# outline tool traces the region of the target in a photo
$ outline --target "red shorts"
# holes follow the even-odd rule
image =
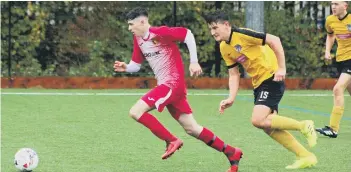
[[[154,107],[160,112],[164,111],[163,110],[166,106],[168,110],[175,119],[178,120],[181,114],[191,114],[192,112],[191,108],[187,100],[186,95],[182,89],[182,91],[174,90],[162,84],[154,88],[144,95],[141,99],[142,100],[147,103],[150,107]]]

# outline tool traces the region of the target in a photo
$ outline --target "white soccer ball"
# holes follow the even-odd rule
[[[39,158],[37,154],[33,149],[29,148],[23,148],[19,150],[18,150],[16,154],[15,155],[14,163],[16,168],[22,171],[31,171],[37,167],[38,166]]]

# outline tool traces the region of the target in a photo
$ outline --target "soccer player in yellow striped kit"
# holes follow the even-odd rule
[[[338,72],[340,73],[339,79],[333,89],[334,101],[334,105],[331,113],[329,126],[325,126],[324,128],[315,129],[320,133],[331,138],[337,138],[341,120],[344,112],[344,108],[345,104],[344,99],[344,93],[346,88],[351,96],[351,15],[347,11],[348,6],[348,2],[344,1],[332,1],[331,5],[333,14],[327,17],[325,26],[327,31],[325,58],[330,61],[331,59],[330,51],[336,39],[338,44],[336,58]]]
[[[254,89],[255,104],[253,109],[251,121],[254,126],[261,129],[277,142],[296,155],[297,159],[293,164],[286,167],[288,169],[295,169],[306,168],[314,166],[317,162],[316,156],[299,143],[287,130],[300,131],[306,138],[310,147],[316,146],[317,136],[314,127],[314,122],[309,120],[303,121],[298,121],[294,119],[278,115],[278,105],[284,93],[285,88],[284,81],[286,72],[284,51],[279,38],[274,35],[256,32],[248,29],[234,27],[229,23],[229,19],[227,15],[221,11],[217,11],[207,15],[206,19],[212,35],[216,41],[220,42],[220,50],[223,58],[228,68],[229,76],[229,85],[230,93],[229,97],[220,103],[219,112],[223,113],[225,109],[229,107],[233,104],[239,88],[240,75],[237,64],[241,64],[251,77]]]

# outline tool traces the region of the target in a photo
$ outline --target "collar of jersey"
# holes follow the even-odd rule
[[[232,26],[231,33],[230,34],[229,41],[224,41],[228,44],[230,44],[232,39],[232,35],[234,31],[235,32],[236,31],[236,27]]]
[[[344,20],[349,14],[348,12],[344,17],[340,19],[338,18],[340,21]]]
[[[149,32],[150,28],[148,28],[146,33],[145,34],[142,38],[145,42],[146,41],[150,38],[150,30]]]

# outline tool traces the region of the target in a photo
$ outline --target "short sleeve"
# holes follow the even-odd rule
[[[252,30],[246,29],[238,29],[237,32],[241,34],[241,38],[249,45],[265,45],[266,39],[266,33],[258,32]]]
[[[138,44],[138,43],[136,39],[134,35],[133,42],[134,45],[133,46],[132,61],[134,61],[136,63],[140,64],[144,61],[144,57]]]
[[[331,18],[329,17],[326,19],[325,28],[328,34],[333,34],[334,31],[332,29],[330,25],[331,23]]]
[[[158,29],[158,34],[164,36],[172,41],[177,41],[184,42],[185,38],[187,34],[188,29],[183,27],[170,27],[162,26],[164,27],[160,27],[159,31]]]
[[[235,62],[234,59],[230,57],[230,52],[226,50],[225,46],[224,48],[225,45],[223,44],[226,44],[222,42],[220,45],[220,50],[222,57],[225,62],[226,66],[228,67],[228,69],[232,68],[238,65],[239,64]]]

